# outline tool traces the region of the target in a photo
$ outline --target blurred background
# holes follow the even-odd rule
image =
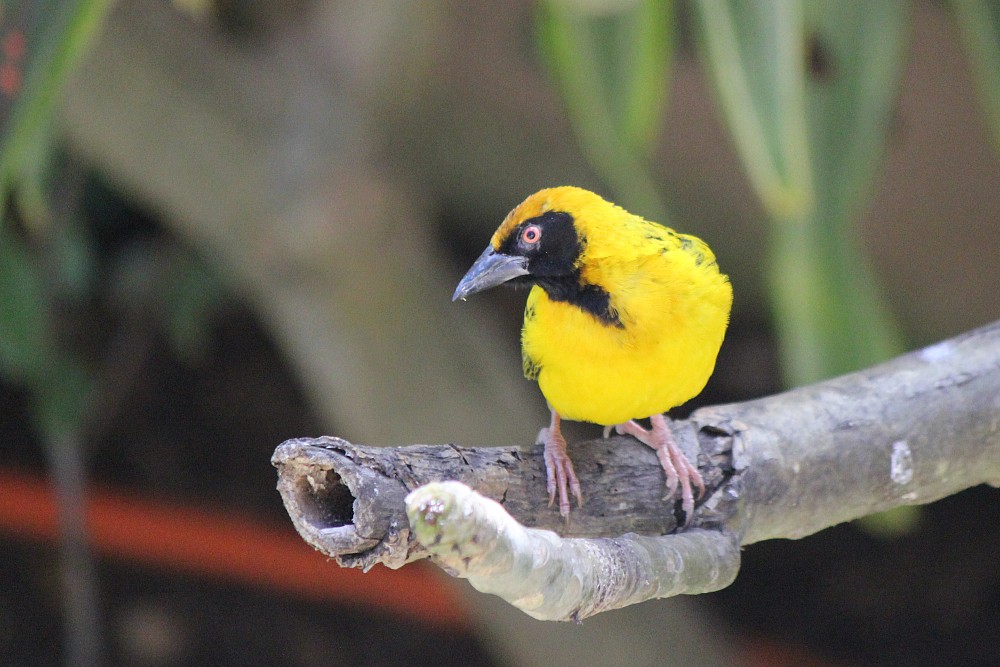
[[[451,290],[509,209],[541,187],[571,183],[595,190],[632,211],[705,238],[735,285],[733,320],[710,387],[677,417],[699,405],[748,399],[867,365],[1000,318],[1000,4],[994,0],[931,1],[541,0],[365,0],[29,0],[0,3],[0,174],[5,195],[0,242],[0,663],[15,665],[884,665],[995,664],[994,632],[1000,623],[1000,491],[978,487],[925,508],[902,510],[798,540],[753,545],[734,586],[713,595],[650,602],[573,625],[539,623],[423,563],[398,570],[341,571],[300,542],[283,512],[268,457],[285,438],[332,433],[363,444],[529,442],[547,417],[537,386],[520,377],[518,337],[524,294],[501,290],[452,305]],[[582,424],[571,437],[593,437],[600,431]]]

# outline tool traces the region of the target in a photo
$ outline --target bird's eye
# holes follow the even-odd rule
[[[521,239],[523,243],[530,245],[538,243],[541,237],[541,230],[539,226],[535,225],[530,225],[525,227],[521,234]]]

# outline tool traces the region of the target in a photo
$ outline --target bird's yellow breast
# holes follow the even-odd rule
[[[664,412],[698,395],[711,375],[727,326],[733,292],[727,278],[719,272],[710,249],[699,240],[632,216],[622,226],[616,223],[609,238],[603,236],[609,229],[586,228],[587,247],[581,262],[581,279],[608,292],[611,310],[618,316],[618,323],[608,323],[572,303],[552,300],[539,285],[532,288],[526,306],[522,340],[526,374],[536,378],[551,407],[567,419],[611,425]]]

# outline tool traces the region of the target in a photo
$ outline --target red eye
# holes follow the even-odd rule
[[[521,239],[524,243],[533,245],[539,241],[541,236],[541,229],[536,225],[531,225],[522,230]]]

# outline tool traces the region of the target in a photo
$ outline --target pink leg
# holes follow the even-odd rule
[[[672,497],[675,493],[679,481],[681,489],[682,507],[686,516],[686,521],[690,522],[694,507],[694,498],[692,490],[692,483],[699,489],[699,497],[704,494],[704,482],[696,466],[688,460],[675,441],[666,419],[663,415],[652,415],[650,419],[652,428],[648,431],[633,420],[615,427],[618,433],[630,435],[655,450],[662,467],[665,471],[668,497]]]
[[[583,504],[583,499],[581,489],[571,461],[567,453],[567,444],[561,433],[560,425],[561,421],[560,416],[552,409],[550,427],[541,429],[538,435],[537,442],[544,445],[544,460],[546,468],[547,488],[549,495],[549,507],[555,502],[556,494],[558,492],[560,514],[568,521],[570,513],[569,491],[576,497],[579,506]]]

